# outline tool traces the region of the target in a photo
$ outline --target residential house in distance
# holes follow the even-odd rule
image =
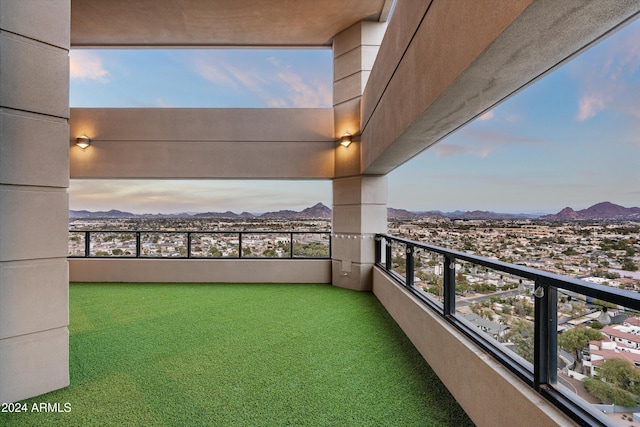
[[[607,339],[600,341],[591,341],[589,344],[589,354],[584,361],[585,373],[592,376],[596,375],[597,369],[604,361],[616,358],[619,358],[627,361],[634,365],[636,369],[640,370],[640,318],[636,317],[632,317],[625,320],[622,325],[608,325],[602,328],[601,332]]]

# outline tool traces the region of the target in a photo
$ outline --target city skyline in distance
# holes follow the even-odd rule
[[[640,22],[636,20],[581,55],[499,105],[389,174],[388,206],[415,211],[481,210],[510,213],[556,213],[568,205],[579,211],[605,199],[623,206],[637,206],[640,199],[640,104],[635,100],[640,99]],[[250,50],[233,55],[228,51],[214,61],[210,60],[215,51],[191,51],[191,61],[177,59],[174,51],[146,51],[143,64],[131,63],[133,55],[114,59],[118,52],[96,51],[71,51],[71,106],[156,106],[201,106],[192,100],[200,87],[218,91],[213,97],[222,107],[239,106],[224,100],[252,99],[246,106],[256,107],[301,106],[327,106],[326,84],[313,84],[323,75],[294,67],[301,62],[308,70],[330,69],[330,50],[305,53],[304,59],[280,56],[278,51],[252,58]],[[71,180],[69,193],[71,209],[100,210],[114,208],[140,213],[221,210],[260,212],[289,208],[300,209],[319,201],[331,207],[331,181],[324,181],[144,180]],[[138,84],[140,91],[134,90],[136,73],[141,80],[149,76],[141,70],[167,70],[166,74],[158,71],[148,84]],[[163,79],[180,82],[180,89],[172,88],[165,97],[161,90]],[[266,75],[259,85],[253,72],[267,62]],[[104,93],[113,93],[117,87],[121,104],[111,105]],[[307,95],[292,100],[294,81]],[[95,104],[86,105],[78,99],[79,94]],[[190,98],[179,104],[181,93],[188,93]],[[277,80],[279,74],[289,78]],[[174,59],[167,63],[166,54]]]

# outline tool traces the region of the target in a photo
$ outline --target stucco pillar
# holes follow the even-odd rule
[[[370,290],[372,286],[372,272],[374,261],[374,233],[387,231],[386,203],[387,199],[387,183],[386,176],[361,176],[360,145],[367,142],[360,139],[361,125],[361,98],[385,32],[387,23],[362,21],[338,34],[334,39],[333,47],[334,57],[334,110],[335,138],[339,139],[345,132],[353,135],[353,143],[346,148],[336,143],[335,158],[335,177],[333,183],[333,194],[332,283],[336,286],[357,290]]]
[[[336,286],[357,290],[372,290],[372,271],[375,259],[374,233],[384,233],[387,229],[387,176],[357,176],[353,177],[333,179],[333,219],[332,228],[333,232],[332,249],[332,283]]]
[[[337,34],[333,43],[334,65],[334,86],[333,94],[335,133],[335,138],[339,139],[345,132],[353,135],[353,144],[348,147],[337,146],[335,157],[335,175],[339,177],[360,174],[360,133],[362,128],[361,117],[361,99],[386,29],[387,23],[362,21]]]
[[[64,387],[69,384],[68,354],[68,270],[67,255],[69,156],[68,118],[69,114],[69,60],[70,0],[0,0],[0,402],[13,402]]]

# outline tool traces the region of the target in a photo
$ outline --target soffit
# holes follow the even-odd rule
[[[392,0],[155,0],[73,0],[71,10],[71,46],[76,47],[108,47],[129,46],[133,47],[156,46],[160,47],[199,46],[257,47],[264,46],[283,47],[308,46],[330,46],[334,35],[362,20],[385,20]]]

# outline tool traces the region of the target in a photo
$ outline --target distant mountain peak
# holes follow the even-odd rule
[[[628,208],[606,201],[605,202],[601,202],[582,210],[576,211],[570,207],[566,207],[556,214],[543,216],[541,219],[550,220],[586,220],[609,219],[627,219],[636,220],[640,219],[640,207],[634,207]]]

